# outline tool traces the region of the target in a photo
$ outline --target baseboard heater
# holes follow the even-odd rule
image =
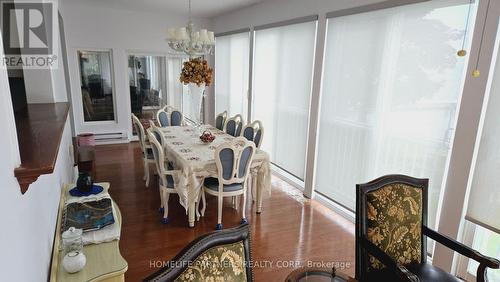
[[[122,132],[117,132],[115,133],[96,133],[95,135],[95,139],[96,145],[103,144],[123,143],[128,142],[128,138],[126,134]]]

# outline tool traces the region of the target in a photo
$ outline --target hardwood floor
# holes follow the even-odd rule
[[[106,181],[111,183],[110,193],[121,210],[123,221],[120,245],[121,252],[129,266],[126,276],[126,281],[138,281],[157,270],[163,261],[168,261],[191,241],[201,235],[214,230],[217,218],[217,211],[215,198],[208,196],[206,215],[192,228],[188,228],[187,216],[184,209],[179,205],[177,195],[172,195],[169,204],[169,213],[170,223],[166,225],[161,224],[161,216],[158,212],[159,204],[158,182],[155,175],[147,189],[143,180],[143,166],[139,147],[136,143],[96,146],[96,181]],[[263,214],[257,215],[250,199],[247,205],[247,217],[252,229],[252,252],[255,265],[254,272],[255,281],[283,281],[290,272],[299,266],[306,266],[310,262],[344,266],[343,272],[352,276],[354,272],[354,225],[314,200],[305,199],[301,192],[277,178],[273,178],[272,195],[264,195]],[[224,229],[237,226],[241,218],[241,214],[231,207],[230,199],[226,199],[223,212]]]

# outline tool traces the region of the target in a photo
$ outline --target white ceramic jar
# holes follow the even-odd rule
[[[83,252],[76,251],[72,251],[72,252],[67,253],[63,259],[63,260],[62,264],[64,269],[69,273],[75,273],[83,269],[86,263],[86,258]]]

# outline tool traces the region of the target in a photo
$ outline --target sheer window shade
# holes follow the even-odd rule
[[[263,141],[262,148],[270,154],[272,162],[300,179],[304,178],[308,120],[316,30],[317,20],[303,23],[258,30],[255,33],[254,69],[252,117],[262,121],[266,131]]]
[[[183,58],[170,57],[167,61],[168,83],[168,87],[167,104],[176,108],[180,110],[182,109],[183,93],[183,86],[179,79],[182,68]]]
[[[215,62],[215,72],[216,114],[227,110],[230,117],[240,113],[246,120],[248,109],[248,105],[247,101],[249,81],[249,50],[250,44],[249,31],[223,36],[216,37]]]
[[[385,174],[398,173],[430,178],[429,201],[429,225],[434,226],[437,207],[452,136],[454,132],[456,108],[460,97],[466,57],[457,57],[455,52],[461,48],[468,6],[466,1],[433,1],[329,19],[327,35],[324,67],[315,190],[353,211],[355,204],[355,184],[365,182]]]
[[[500,234],[500,133],[500,124],[498,116],[500,109],[500,56],[498,56],[498,47],[499,41],[497,33],[497,51],[495,68],[491,78],[491,86],[487,100],[485,101],[486,109],[483,113],[482,129],[480,134],[481,138],[479,142],[471,185],[471,189],[468,202],[468,207],[466,215],[466,219]]]

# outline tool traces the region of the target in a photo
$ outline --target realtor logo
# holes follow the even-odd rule
[[[38,69],[43,68],[52,68],[57,67],[55,50],[57,52],[57,32],[58,28],[57,15],[57,3],[52,1],[34,1],[2,1],[1,6],[1,25],[4,51],[4,55],[1,62],[1,67],[14,68],[34,68]]]

